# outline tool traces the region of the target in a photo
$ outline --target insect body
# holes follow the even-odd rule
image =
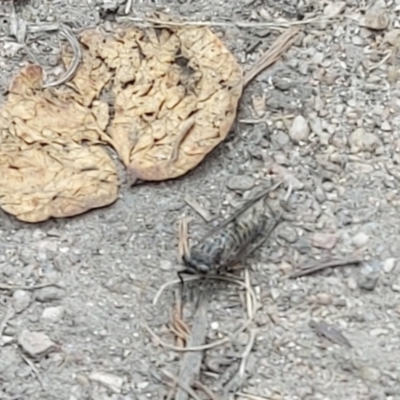
[[[189,254],[183,257],[185,269],[177,273],[182,282],[181,273],[194,274],[207,274],[211,272],[218,273],[231,267],[256,249],[261,243],[249,250],[249,246],[259,238],[265,236],[265,232],[268,224],[268,219],[265,213],[265,208],[259,209],[252,206],[268,193],[281,184],[279,184],[257,196],[256,198],[251,200],[229,218],[214,229],[196,245],[191,248]]]

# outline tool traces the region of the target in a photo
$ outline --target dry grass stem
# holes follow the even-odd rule
[[[210,400],[219,400],[219,398],[206,386],[199,381],[195,381],[193,385],[193,386],[202,391],[207,395]]]
[[[185,256],[189,256],[190,253],[188,245],[188,220],[185,216],[179,220],[178,237],[179,235],[178,241],[179,239],[178,246],[178,251],[180,259],[181,259]]]
[[[58,86],[68,82],[72,79],[76,72],[78,68],[82,58],[82,54],[79,42],[75,36],[70,28],[62,24],[60,27],[60,34],[68,41],[72,48],[74,54],[73,59],[71,63],[68,67],[67,70],[63,76],[55,81],[46,83],[42,86],[45,88]]]
[[[164,369],[163,368],[162,372],[166,377],[173,381],[173,383],[189,394],[194,400],[202,400],[196,393],[192,388],[185,383],[180,381],[177,377],[168,371]]]
[[[256,330],[251,330],[249,340],[243,353],[238,374],[240,378],[244,378],[246,366],[255,341],[256,335]]]
[[[30,360],[22,354],[21,353],[21,357],[28,366],[29,366],[36,376],[38,380],[43,391],[45,391],[45,387],[38,370],[37,369],[31,360]]]
[[[359,257],[349,257],[351,258],[346,258],[338,260],[331,260],[324,262],[319,262],[311,264],[308,266],[299,269],[288,276],[287,278],[291,279],[300,277],[312,274],[328,268],[330,268],[362,263],[364,260]]]
[[[196,213],[200,215],[205,222],[209,222],[213,219],[209,211],[203,208],[197,201],[197,200],[189,196],[185,196],[184,200]]]
[[[244,86],[246,87],[251,80],[252,80],[261,72],[277,61],[286,50],[289,49],[296,39],[297,35],[300,31],[300,27],[290,27],[282,34],[278,37],[271,47],[256,63],[245,75],[244,80]]]
[[[268,398],[262,397],[255,395],[247,393],[239,392],[235,394],[237,395],[235,396],[240,397],[251,400],[269,400]]]
[[[6,290],[10,291],[21,290],[26,290],[30,291],[31,290],[35,290],[47,287],[54,286],[59,287],[59,285],[55,282],[48,282],[50,283],[45,283],[32,286],[26,286],[20,285],[22,286],[14,285],[9,285],[0,283],[0,290]]]
[[[185,323],[182,318],[183,309],[180,292],[179,290],[175,290],[175,307],[171,311],[170,315],[171,323],[170,329],[177,337],[176,341],[178,347],[184,347],[185,343],[190,332],[189,328]]]
[[[228,27],[269,29],[281,31],[293,26],[301,26],[331,20],[337,16],[333,15],[331,16],[320,16],[314,17],[300,21],[274,22],[257,22],[237,21],[233,22],[223,21],[167,21],[163,19],[153,18],[127,17],[126,16],[116,17],[117,21],[126,21],[128,20],[134,22],[139,26],[146,27],[153,27],[155,26],[160,28],[177,27]]]
[[[202,346],[190,347],[183,348],[171,345],[162,341],[158,335],[144,322],[142,324],[143,328],[155,339],[158,344],[167,349],[179,352],[200,351],[207,350],[218,347],[224,344],[229,342],[234,337],[245,330],[253,322],[250,320],[246,320],[239,329],[236,330],[230,337],[226,337],[222,339]]]

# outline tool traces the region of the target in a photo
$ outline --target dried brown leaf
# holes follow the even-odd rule
[[[134,176],[143,180],[163,180],[181,176],[198,165],[227,135],[234,121],[243,86],[242,70],[232,55],[208,28],[198,27],[177,27],[168,29],[149,29],[144,32],[131,28],[119,31],[113,37],[103,38],[102,34],[94,30],[85,32],[80,40],[107,65],[109,69],[115,71],[113,91],[115,102],[115,115],[110,127],[110,134],[115,147],[123,162]]]
[[[108,121],[108,106],[104,103],[94,102],[91,108],[85,107],[77,101],[77,96],[71,91],[41,90],[42,80],[42,69],[38,66],[29,65],[21,70],[11,84],[8,100],[0,112],[0,205],[5,211],[14,215],[21,220],[29,222],[43,221],[51,217],[64,217],[76,215],[93,208],[107,205],[116,200],[118,192],[118,180],[115,166],[105,150],[95,143],[101,143],[101,138]],[[91,146],[82,143],[89,142]]]

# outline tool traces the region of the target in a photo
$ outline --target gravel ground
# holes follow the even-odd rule
[[[236,129],[197,169],[175,181],[121,188],[121,198],[112,206],[69,219],[28,226],[3,213],[0,220],[0,279],[3,284],[32,286],[40,282],[57,282],[57,285],[32,290],[1,287],[0,294],[0,340],[0,399],[165,399],[169,389],[154,377],[164,368],[178,375],[181,355],[159,347],[140,324],[144,319],[164,341],[173,342],[168,326],[172,292],[167,290],[157,308],[151,305],[155,293],[161,285],[177,276],[177,221],[182,214],[196,217],[191,229],[195,236],[204,226],[200,218],[184,203],[187,194],[216,216],[231,209],[261,181],[273,175],[293,184],[294,190],[288,202],[289,211],[269,243],[248,260],[253,286],[261,305],[252,328],[256,337],[247,361],[246,378],[242,386],[228,393],[227,384],[237,371],[240,361],[231,355],[242,354],[249,340],[251,330],[240,333],[232,343],[208,351],[201,380],[223,399],[400,399],[400,292],[398,187],[400,178],[400,94],[398,49],[400,45],[399,1],[334,1],[254,0],[219,2],[214,0],[133,2],[135,14],[155,8],[195,20],[224,22],[214,29],[247,70],[280,33],[264,25],[269,21],[303,21],[344,8],[340,17],[304,23],[300,38],[278,63],[250,83],[242,98]],[[16,4],[16,15],[30,27],[61,21],[77,28],[89,27],[125,14],[125,1],[33,0]],[[16,70],[29,59],[29,50],[48,71],[59,64],[59,43],[56,33],[28,31],[25,47],[3,34],[10,30],[10,1],[1,2],[1,86],[3,94]],[[213,340],[235,330],[246,317],[237,286],[215,284],[209,314],[209,338]],[[325,270],[299,279],[285,279],[296,268],[322,259],[362,257],[363,263]],[[232,20],[250,23],[246,28],[227,24]]]

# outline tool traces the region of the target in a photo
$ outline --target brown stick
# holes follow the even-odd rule
[[[198,307],[194,315],[194,320],[191,331],[191,336],[189,337],[188,344],[189,347],[200,346],[204,344],[205,342],[207,330],[207,311],[208,305],[207,298],[201,291]],[[182,361],[181,371],[179,377],[179,382],[185,382],[186,385],[191,387],[198,378],[201,366],[203,356],[203,352],[199,351],[200,352],[189,352],[184,354]],[[176,394],[175,400],[189,400],[189,395],[187,391],[179,387]]]
[[[310,265],[292,273],[287,277],[290,279],[296,278],[312,274],[328,268],[335,267],[344,266],[352,264],[356,264],[360,263],[364,261],[362,258],[358,257],[352,258],[347,258],[339,260],[330,260],[326,262],[320,263],[314,263]]]

